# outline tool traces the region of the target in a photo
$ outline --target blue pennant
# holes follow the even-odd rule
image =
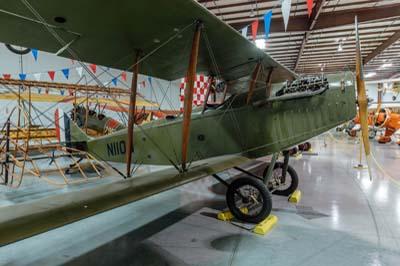
[[[37,61],[38,57],[38,50],[34,49],[31,48],[31,52],[33,55],[35,61]]]
[[[19,76],[21,80],[26,80],[26,77],[27,75],[23,73],[20,73]]]
[[[270,29],[271,20],[272,16],[272,10],[269,10],[268,12],[264,14],[265,33],[266,35],[266,41],[268,40]]]
[[[117,86],[117,78],[113,78],[112,81],[112,83],[115,85],[113,86]]]
[[[63,69],[61,70],[67,80],[69,79],[69,74],[70,70],[68,69]]]

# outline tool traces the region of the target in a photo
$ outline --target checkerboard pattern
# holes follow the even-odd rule
[[[195,106],[199,106],[203,104],[204,104],[205,98],[209,84],[210,80],[210,77],[206,77],[203,75],[196,75],[196,78],[194,83],[193,100],[193,105]],[[184,94],[187,82],[187,78],[186,77],[181,80],[180,91],[180,109],[181,113],[183,111],[184,103]]]

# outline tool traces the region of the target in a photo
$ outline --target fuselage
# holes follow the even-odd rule
[[[240,154],[253,158],[259,157],[283,150],[320,134],[354,117],[356,112],[355,87],[351,72],[334,75],[328,75],[329,89],[319,94],[307,97],[266,100],[265,88],[260,88],[255,91],[250,104],[246,104],[247,93],[234,95],[223,104],[215,109],[202,113],[200,109],[193,110],[190,128],[190,134],[188,156],[188,162],[228,154]],[[182,117],[166,118],[150,122],[140,126],[135,126],[133,138],[133,162],[139,164],[168,165],[172,163],[179,165],[181,161]],[[87,150],[99,159],[117,162],[126,162],[126,146],[127,132],[125,129],[109,135],[87,141]]]

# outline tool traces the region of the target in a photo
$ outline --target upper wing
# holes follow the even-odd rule
[[[262,60],[264,68],[274,68],[272,80],[276,82],[295,77],[295,74],[278,63],[237,32],[195,1],[191,0],[125,0],[119,1],[97,0],[75,0],[63,1],[33,0],[27,1],[1,0],[0,8],[0,41],[55,53],[61,49],[65,43],[71,43],[70,47],[77,53],[79,60],[125,70],[133,65],[135,51],[140,50],[148,55],[158,47],[163,46],[146,59],[140,66],[140,73],[168,80],[174,80],[186,75],[194,27],[189,26],[196,20],[201,20],[204,24],[204,30],[198,62],[198,73],[219,75],[226,80],[234,80],[249,75],[254,67],[256,60]],[[65,51],[60,54],[66,57],[72,57]],[[167,42],[172,35],[177,35],[171,41]],[[65,23],[60,23],[60,18],[65,19]],[[217,66],[212,63],[214,58]],[[176,33],[186,28],[183,32]]]

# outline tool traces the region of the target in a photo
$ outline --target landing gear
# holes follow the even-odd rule
[[[309,151],[311,148],[311,144],[310,142],[306,142],[298,145],[298,149],[301,151]]]
[[[236,219],[249,223],[259,223],[264,220],[270,215],[272,208],[272,204],[271,193],[278,195],[287,196],[291,195],[297,189],[299,181],[297,173],[292,167],[288,165],[290,153],[290,151],[284,151],[284,162],[275,162],[278,156],[278,152],[273,154],[270,165],[268,164],[263,173],[263,177],[258,176],[255,174],[238,167],[233,168],[247,175],[249,177],[241,177],[235,180],[230,184],[216,174],[212,176],[227,187],[226,200],[229,209],[231,213]]]
[[[298,176],[294,168],[289,165],[287,167],[286,174],[284,174],[284,163],[277,162],[273,169],[272,175],[267,185],[270,192],[276,195],[287,196],[291,195],[294,191],[298,188],[299,180]],[[268,164],[264,171],[263,176],[265,177],[270,166]]]
[[[242,221],[250,223],[258,223],[262,221],[270,215],[272,208],[272,200],[270,194],[263,183],[261,181],[254,178],[246,177],[236,179],[230,184],[227,191],[226,198],[227,204],[229,209],[234,216],[236,218]]]

